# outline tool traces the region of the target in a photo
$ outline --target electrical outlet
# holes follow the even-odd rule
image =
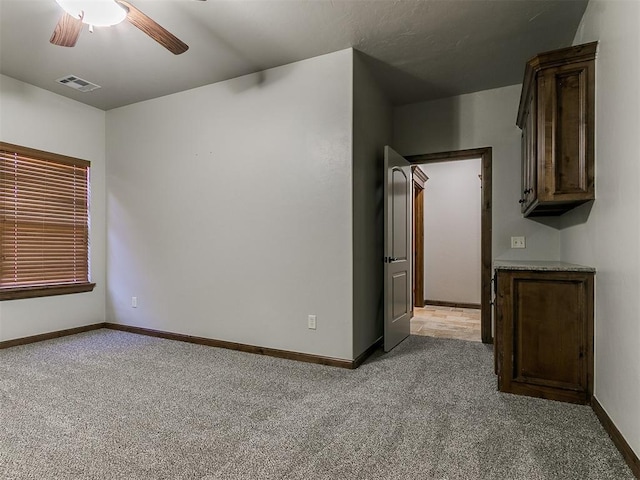
[[[133,296],[132,298],[131,296],[131,307],[133,308],[137,308],[137,297]]]
[[[514,249],[522,249],[526,248],[525,245],[525,237],[523,236],[518,236],[516,237],[511,237],[511,248]]]
[[[316,328],[316,315],[308,315],[308,328],[311,329],[315,330]]]

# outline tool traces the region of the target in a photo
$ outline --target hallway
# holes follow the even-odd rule
[[[430,305],[426,305],[423,308],[415,307],[414,312],[414,317],[411,321],[411,334],[416,335],[456,339],[479,342],[481,341],[480,318],[480,309],[447,307]]]

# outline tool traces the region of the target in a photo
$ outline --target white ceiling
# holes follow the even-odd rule
[[[394,103],[403,104],[521,83],[525,61],[536,53],[570,45],[588,0],[207,0],[130,0],[139,8],[190,46],[186,53],[176,57],[126,21],[114,27],[96,28],[92,35],[86,25],[75,48],[56,47],[48,41],[62,12],[54,0],[0,0],[0,73],[105,110],[216,82],[350,47],[363,52]],[[103,87],[90,93],[79,93],[54,81],[68,74],[73,74]]]

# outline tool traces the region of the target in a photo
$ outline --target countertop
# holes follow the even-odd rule
[[[580,265],[556,261],[518,261],[496,260],[493,264],[495,270],[503,270],[542,271],[578,272],[594,272],[597,270],[593,267]]]

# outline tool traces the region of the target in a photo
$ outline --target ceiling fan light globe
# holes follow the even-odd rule
[[[82,18],[83,23],[95,26],[110,26],[115,25],[123,21],[127,15],[127,11],[121,6],[113,0],[55,0],[67,13],[75,18]]]

